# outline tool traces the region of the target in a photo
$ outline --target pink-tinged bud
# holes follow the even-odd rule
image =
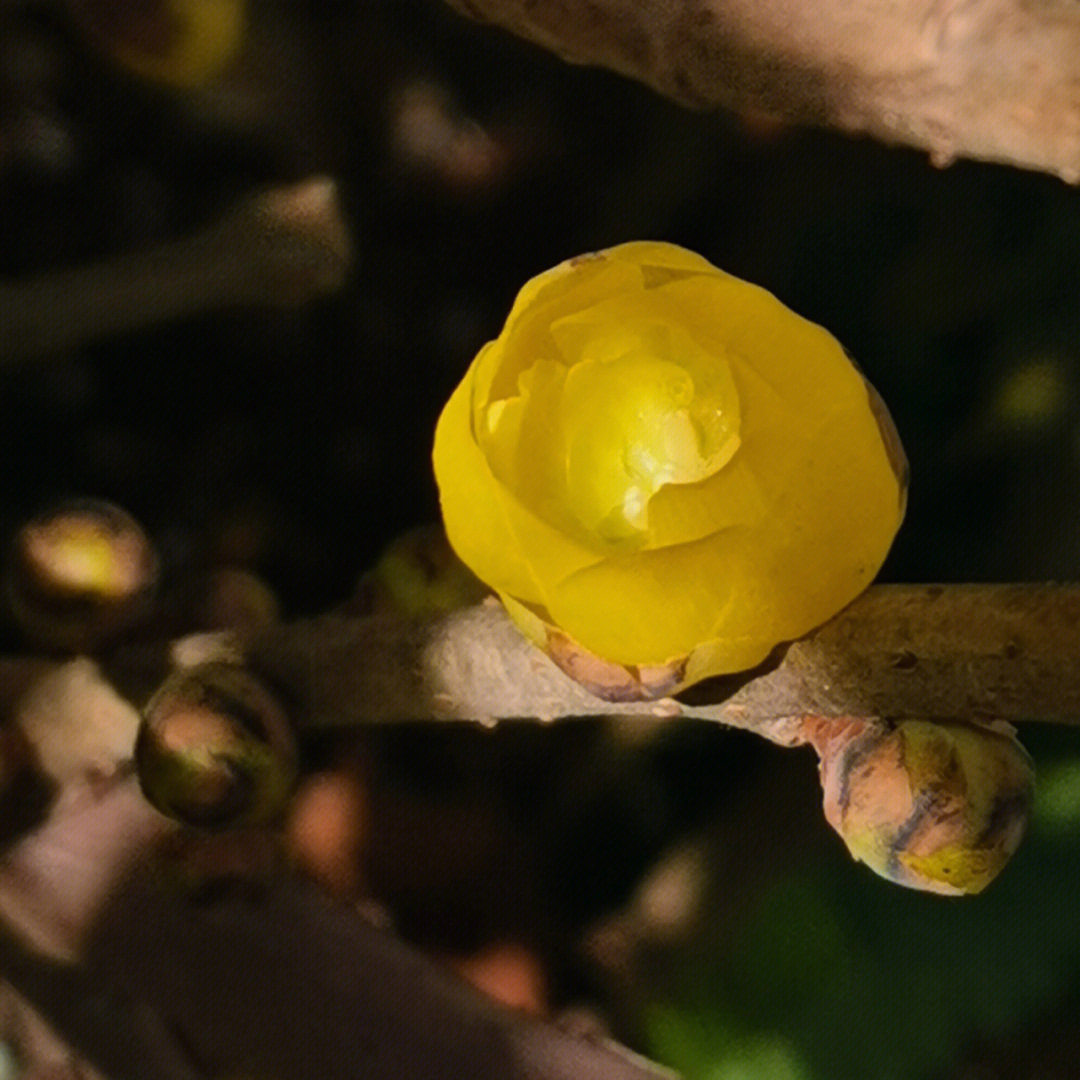
[[[297,749],[288,716],[274,695],[251,673],[242,667],[213,662],[177,671],[167,679],[147,705],[135,748],[135,760],[142,792],[158,810],[186,824],[210,829],[269,823],[283,811],[297,777]]]

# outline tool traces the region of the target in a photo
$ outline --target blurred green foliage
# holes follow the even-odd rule
[[[832,1080],[839,1077],[911,1080],[958,1075],[947,1068],[977,1042],[1011,1036],[1066,1001],[1076,1001],[1080,983],[1080,921],[1076,915],[1077,864],[1080,859],[1080,751],[1071,732],[1039,730],[1028,739],[1046,782],[1040,787],[1031,833],[1011,866],[979,897],[940,898],[889,887],[869,878],[865,870],[837,856],[786,875],[781,868],[749,918],[721,941],[697,942],[669,963],[670,984],[648,1010],[650,1050],[684,1072],[686,1080]]]

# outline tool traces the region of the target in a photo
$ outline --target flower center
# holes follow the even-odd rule
[[[739,398],[726,356],[705,351],[689,335],[665,322],[637,320],[632,315],[619,321],[570,317],[551,324],[557,357],[537,360],[518,375],[516,395],[488,402],[479,415],[476,432],[493,472],[523,501],[553,525],[583,533],[590,542],[621,548],[642,546],[648,539],[649,500],[667,484],[695,484],[715,474],[732,458],[739,445]]]
[[[640,346],[614,359],[580,363],[567,372],[560,413],[567,507],[583,528],[609,542],[619,543],[641,539],[647,530],[649,501],[666,484],[691,484],[706,479],[726,464],[738,447],[736,400],[719,379],[705,379],[699,387],[692,367]]]

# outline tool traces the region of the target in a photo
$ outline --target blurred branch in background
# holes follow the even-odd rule
[[[152,326],[172,320],[240,306],[296,306],[339,287],[351,261],[351,240],[338,203],[336,186],[331,179],[316,177],[298,184],[277,188],[245,199],[228,214],[196,234],[147,251],[125,255],[92,266],[46,274],[25,282],[0,284],[0,364],[49,354],[113,333]]]
[[[242,829],[230,837],[184,832],[143,799],[128,764],[137,712],[82,660],[38,665],[21,680],[0,680],[0,695],[13,712],[12,725],[33,746],[32,766],[52,788],[47,812],[0,857],[0,966],[4,979],[54,1030],[55,1053],[68,1044],[74,1076],[82,1076],[82,1056],[113,1080],[200,1080],[237,1075],[319,1080],[363,1076],[369,1080],[424,1080],[432,1076],[543,1080],[657,1080],[670,1074],[602,1039],[575,1034],[496,1003],[358,912],[290,874],[274,829]],[[29,1020],[23,1004],[4,1000],[21,1025]],[[2,766],[16,765],[7,746]]]
[[[37,950],[6,926],[0,932],[0,963],[6,979],[53,1024],[60,1035],[109,1077],[139,1080],[195,1080],[237,1074],[327,1080],[363,1075],[370,1080],[423,1080],[434,1075],[563,1080],[587,1076],[603,1080],[656,1080],[670,1073],[609,1045],[578,1037],[498,1005],[395,938],[310,886],[280,878],[251,881],[247,889],[182,889],[163,866],[145,862],[153,839],[169,828],[142,800],[130,779],[105,787],[89,811],[70,813],[25,840],[0,870],[0,897],[19,885],[27,897],[26,869],[31,868],[37,897],[53,907],[56,893],[74,888],[84,900],[83,879],[89,878],[96,903],[80,909],[75,925],[54,922],[52,945],[67,954],[62,960]],[[127,873],[135,859],[144,863],[132,880]]]
[[[682,0],[676,4],[658,0],[448,0],[459,11],[513,31],[574,62],[598,65],[635,77],[684,104],[766,112],[786,120],[828,126],[927,149],[935,162],[944,165],[961,156],[996,161],[1054,173],[1071,184],[1080,181],[1080,115],[1075,58],[1080,48],[1080,12],[1066,3],[1027,5],[1016,0],[912,0],[884,3],[871,0],[790,3],[778,0]]]

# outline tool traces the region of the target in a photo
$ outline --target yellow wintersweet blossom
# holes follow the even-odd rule
[[[72,15],[100,48],[122,66],[144,78],[182,88],[193,88],[209,82],[219,75],[239,50],[245,30],[247,0],[68,0]]]
[[[709,675],[742,671],[761,662],[777,644],[801,636],[836,613],[871,582],[890,546],[904,511],[906,464],[884,407],[835,339],[757,287],[724,273],[690,251],[666,243],[638,242],[570,260],[535,278],[521,289],[500,336],[482,349],[443,411],[436,431],[434,463],[448,538],[463,561],[499,594],[516,623],[570,672],[609,697],[661,694]]]

